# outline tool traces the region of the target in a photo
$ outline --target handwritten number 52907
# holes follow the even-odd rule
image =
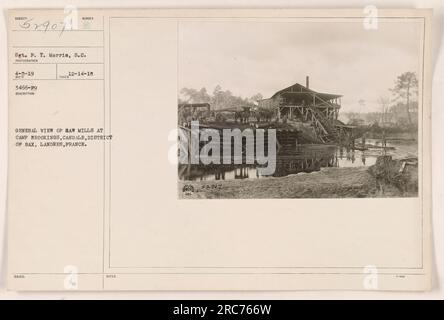
[[[47,20],[41,23],[38,23],[34,22],[34,18],[31,18],[24,21],[19,24],[20,28],[27,30],[42,31],[44,32],[58,30],[60,26],[60,35],[62,35],[66,28],[66,24],[63,22],[54,23],[49,20]]]

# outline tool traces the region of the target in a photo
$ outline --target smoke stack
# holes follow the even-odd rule
[[[309,76],[306,76],[306,88],[309,89]]]

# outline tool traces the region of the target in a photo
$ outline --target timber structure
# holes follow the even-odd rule
[[[341,105],[341,99],[342,95],[317,92],[309,88],[309,78],[307,75],[305,87],[298,83],[292,85],[277,92],[268,99],[263,99],[258,102],[258,107],[274,110],[278,121],[300,121],[306,123],[310,123],[313,128],[316,135],[320,142],[329,142],[338,141],[343,130],[350,129],[337,119]]]

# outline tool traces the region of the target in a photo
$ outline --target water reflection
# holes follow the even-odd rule
[[[349,167],[368,166],[373,165],[376,161],[376,155],[369,154],[364,151],[350,149],[333,145],[300,145],[295,148],[280,150],[276,158],[276,169],[273,177],[280,177],[292,174],[308,173],[330,167]],[[179,165],[179,178],[182,180],[224,180],[258,178],[263,178],[257,169],[258,165]]]

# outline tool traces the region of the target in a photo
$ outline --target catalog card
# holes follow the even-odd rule
[[[351,10],[205,10],[85,9],[73,7],[47,10],[12,10],[8,11],[9,77],[9,182],[8,214],[9,228],[8,273],[9,287],[14,290],[319,290],[324,289],[373,290],[428,290],[431,286],[430,216],[431,192],[430,108],[431,96],[431,10],[385,10],[370,6]]]

